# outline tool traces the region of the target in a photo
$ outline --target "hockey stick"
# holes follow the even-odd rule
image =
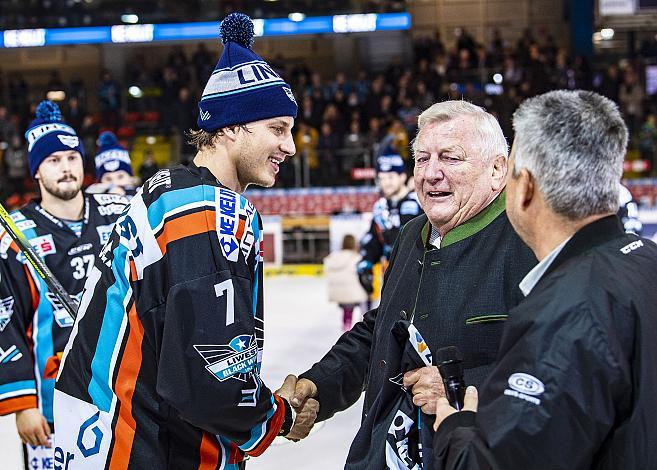
[[[44,281],[52,293],[55,294],[73,320],[76,318],[77,306],[41,258],[34,249],[23,233],[19,230],[11,217],[1,203],[0,206],[0,224],[6,231],[22,252],[25,257],[32,266],[36,272]]]

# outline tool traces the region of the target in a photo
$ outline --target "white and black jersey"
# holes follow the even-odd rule
[[[369,230],[361,241],[361,248],[360,252],[363,260],[371,266],[380,262],[381,258],[388,259],[395,241],[402,227],[409,221],[423,213],[415,192],[410,192],[402,198],[398,200],[387,199],[382,197],[375,203],[372,213],[372,221]]]
[[[639,217],[638,205],[629,189],[623,185],[620,185],[619,198],[619,206],[618,215],[626,233],[634,233],[641,236],[643,229],[643,225]]]

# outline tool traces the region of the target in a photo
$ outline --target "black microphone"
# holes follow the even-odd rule
[[[443,381],[446,396],[451,406],[460,411],[463,407],[466,386],[463,377],[463,365],[462,367],[463,358],[461,353],[457,347],[451,346],[437,350],[435,355],[438,368]]]

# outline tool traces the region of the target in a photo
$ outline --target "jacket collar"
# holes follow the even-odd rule
[[[449,231],[441,240],[441,248],[454,244],[477,233],[486,227],[505,211],[505,191],[502,191],[489,205],[473,217]],[[431,225],[428,219],[422,230],[422,239],[426,250],[434,248],[429,242],[431,231]]]
[[[611,215],[595,221],[579,229],[566,244],[547,270],[545,274],[542,278],[543,279],[569,260],[581,255],[589,250],[616,238],[622,237],[625,233],[621,225],[619,218],[615,215]]]

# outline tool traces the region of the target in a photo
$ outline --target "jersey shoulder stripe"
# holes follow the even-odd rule
[[[118,340],[126,326],[126,308],[132,294],[132,289],[128,279],[130,267],[127,256],[128,248],[120,243],[114,250],[114,260],[111,266],[111,270],[115,281],[106,291],[106,305],[95,351],[91,363],[92,377],[88,387],[88,392],[94,404],[102,411],[109,412],[113,399],[113,393],[111,387],[115,359],[123,342]]]
[[[114,439],[110,460],[115,468],[128,468],[137,425],[132,410],[132,402],[142,362],[142,344],[144,333],[144,328],[138,317],[135,304],[133,303],[128,314],[128,338],[121,358],[114,391],[119,401],[118,419],[115,420],[116,424],[112,434]]]
[[[214,206],[215,200],[215,192],[212,188],[204,185],[195,186],[163,192],[156,200],[148,204],[147,215],[150,226],[154,232],[158,232],[166,219],[178,213],[196,208],[208,206]]]

